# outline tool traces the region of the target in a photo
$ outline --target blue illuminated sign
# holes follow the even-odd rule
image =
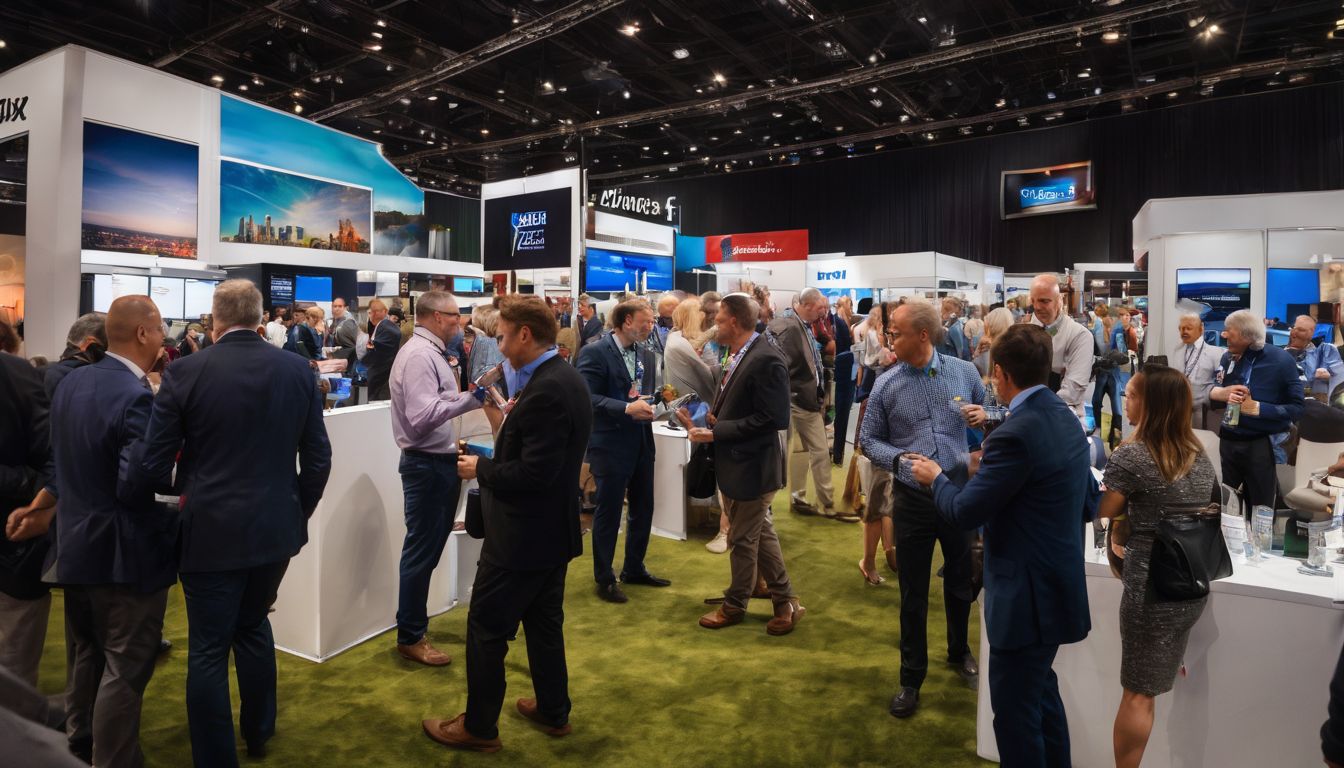
[[[1070,178],[1062,178],[1043,185],[1023,187],[1020,191],[1020,204],[1023,209],[1039,206],[1074,202],[1077,198],[1077,189],[1076,182]]]

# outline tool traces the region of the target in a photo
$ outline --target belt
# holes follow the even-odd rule
[[[457,459],[457,452],[439,453],[426,452],[412,449],[403,449],[403,454],[428,460],[435,461],[451,462],[456,463]]]

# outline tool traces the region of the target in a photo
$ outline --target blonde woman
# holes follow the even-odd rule
[[[474,338],[471,350],[468,369],[471,382],[504,360],[497,343],[497,323],[499,311],[490,304],[481,304],[473,307],[471,315],[471,327],[474,331]]]
[[[693,392],[704,402],[712,405],[717,391],[717,385],[712,371],[700,355],[708,339],[702,325],[704,318],[699,299],[692,298],[681,301],[673,311],[673,330],[669,332],[664,353],[664,380],[683,395]]]
[[[983,377],[988,377],[990,369],[989,352],[993,340],[1004,332],[1016,322],[1010,310],[1000,307],[993,310],[985,317],[983,329],[973,354],[972,360]]]

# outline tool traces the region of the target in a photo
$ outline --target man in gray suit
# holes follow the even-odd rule
[[[330,359],[339,359],[347,361],[347,371],[352,370],[356,359],[355,350],[359,333],[359,326],[357,322],[349,311],[346,300],[337,296],[332,303],[332,321],[328,330],[327,345],[333,348]]]
[[[789,480],[792,510],[801,514],[820,515],[833,519],[857,523],[859,516],[835,512],[829,446],[826,436],[823,409],[824,400],[823,367],[819,348],[809,326],[829,310],[828,300],[815,288],[808,287],[795,298],[792,310],[769,322],[768,329],[775,337],[788,362],[790,396],[790,443],[796,438],[789,461]],[[812,505],[806,501],[807,467],[809,463],[815,488],[817,505]]]

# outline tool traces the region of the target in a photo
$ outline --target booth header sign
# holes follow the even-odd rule
[[[596,198],[596,207],[603,211],[644,221],[676,227],[680,227],[680,208],[675,195],[660,198],[656,198],[625,192],[621,187],[601,191]]]
[[[711,263],[761,261],[802,261],[808,258],[808,230],[786,230],[779,231],[710,236],[705,238],[706,262]]]
[[[29,100],[28,96],[14,98],[0,98],[0,124],[13,121],[16,122],[26,120],[25,110]]]

